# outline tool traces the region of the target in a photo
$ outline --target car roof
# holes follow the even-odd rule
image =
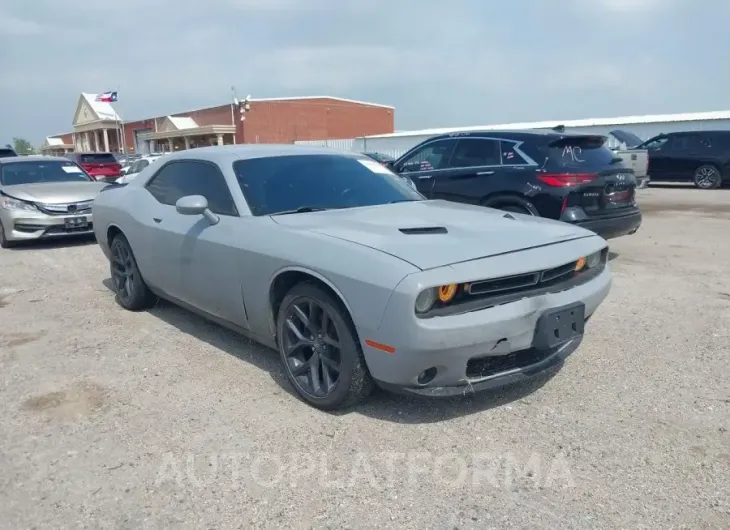
[[[493,138],[525,141],[531,139],[540,138],[549,140],[565,138],[590,136],[605,137],[603,134],[587,133],[561,132],[550,130],[495,130],[485,129],[466,132],[452,133],[440,135],[429,138],[429,141],[454,138],[487,137]]]
[[[68,158],[64,157],[55,156],[37,155],[28,155],[26,156],[22,156],[8,157],[0,158],[0,164],[19,162],[46,161],[70,162]]]
[[[270,157],[304,155],[327,155],[342,156],[354,158],[362,158],[366,157],[360,153],[345,151],[333,148],[285,144],[240,144],[238,145],[212,146],[179,151],[163,155],[167,161],[182,159],[191,159],[206,160],[218,163],[239,160]]]

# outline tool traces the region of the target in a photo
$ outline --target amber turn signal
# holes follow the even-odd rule
[[[586,258],[582,257],[577,260],[574,271],[575,270],[576,272],[580,271],[585,267],[586,263]]]
[[[451,284],[447,285],[443,285],[438,288],[438,297],[440,302],[445,303],[449,302],[455,297],[457,290],[457,284]]]

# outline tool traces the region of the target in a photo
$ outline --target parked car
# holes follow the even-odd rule
[[[4,147],[6,148],[0,148],[0,158],[9,157],[17,157],[18,155],[15,151],[15,150],[9,147]]]
[[[420,192],[430,199],[442,199],[500,209],[514,213],[544,217],[578,225],[593,231],[607,239],[635,233],[641,225],[642,217],[635,200],[636,179],[633,173],[605,144],[606,137],[598,135],[565,134],[551,131],[482,131],[435,136],[417,145],[389,166],[397,173],[411,177]]]
[[[126,183],[132,180],[142,170],[159,159],[163,155],[145,155],[135,161],[129,166],[122,169],[122,176],[117,179],[116,183]]]
[[[370,152],[365,152],[364,155],[384,165],[385,165],[396,160],[392,157],[382,153]]]
[[[570,224],[440,200],[427,200],[386,168],[363,155],[320,148],[286,145],[240,145],[179,151],[144,169],[131,183],[107,186],[94,203],[95,231],[100,248],[107,258],[118,304],[131,311],[152,307],[159,295],[278,350],[289,380],[300,396],[313,406],[331,410],[352,404],[366,397],[376,383],[387,389],[432,396],[461,394],[516,382],[558,365],[580,345],[585,323],[607,295],[611,282],[606,241],[589,231]]]
[[[637,182],[637,189],[642,189],[647,188],[650,182],[650,177],[648,173],[649,159],[648,150],[636,148],[642,141],[639,137],[628,131],[620,130],[614,130],[609,133],[609,137],[613,137],[619,144],[611,149],[622,159],[624,163],[628,168],[632,169]]]
[[[18,242],[80,235],[93,233],[91,203],[105,185],[94,180],[77,164],[64,157],[32,156],[0,158],[0,247],[9,248]]]
[[[125,153],[127,154],[121,153],[115,153],[114,155],[118,163],[123,167],[131,165],[135,161],[142,157],[144,155],[136,153],[134,154]]]
[[[720,131],[706,130],[700,131],[676,132],[658,135],[637,146],[640,149],[647,149],[649,153],[649,173],[653,181],[693,182],[699,189],[715,189],[730,181],[730,131]]]
[[[96,180],[111,182],[117,179],[121,174],[121,165],[112,153],[104,152],[96,152],[92,153],[73,153],[69,154],[68,158],[74,161],[84,169],[90,176]]]

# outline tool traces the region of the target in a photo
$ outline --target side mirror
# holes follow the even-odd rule
[[[181,197],[176,203],[176,211],[182,215],[202,215],[212,224],[217,224],[219,219],[209,208],[207,199],[203,196],[199,195],[192,195],[190,196]]]

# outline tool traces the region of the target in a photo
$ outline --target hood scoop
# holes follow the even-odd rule
[[[409,235],[414,235],[437,234],[447,234],[448,230],[444,227],[416,227],[412,228],[400,228],[399,231],[404,234]]]

